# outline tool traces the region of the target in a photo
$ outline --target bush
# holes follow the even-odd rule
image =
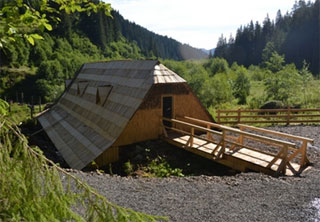
[[[246,76],[246,72],[247,72],[245,68],[241,67],[236,71],[237,77],[234,83],[233,84],[233,95],[236,96],[234,97],[239,99],[238,103],[241,104],[246,104],[246,99],[250,92],[250,81],[248,77]]]
[[[64,78],[63,69],[59,61],[55,59],[56,60],[49,60],[41,62],[41,63],[36,73],[36,74],[39,79],[43,79],[54,82],[54,83],[58,84],[60,83],[61,85],[64,81]]]
[[[296,103],[295,101],[299,96],[301,85],[301,77],[296,69],[294,65],[286,65],[285,68],[276,73],[270,75],[266,78],[264,82],[266,89],[267,97],[268,99],[279,100],[286,104],[287,105],[289,105],[289,103]]]
[[[208,71],[209,75],[212,76],[218,73],[228,73],[229,69],[229,66],[227,61],[223,58],[212,58],[214,59],[210,59],[206,64],[205,62],[204,66]]]
[[[171,168],[171,167],[165,159],[159,156],[157,158],[152,160],[150,164],[149,164],[145,167],[144,171],[156,177],[161,177],[177,176],[182,177],[184,176],[181,169],[175,168],[176,169]]]

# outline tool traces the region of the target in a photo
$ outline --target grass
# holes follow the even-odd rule
[[[13,103],[10,105],[10,109],[9,116],[13,121],[14,123],[19,125],[23,122],[27,121],[31,119],[31,108],[26,104]],[[35,115],[40,112],[40,107],[37,105],[35,105],[33,114]],[[44,104],[45,105],[41,105],[41,110],[43,110],[46,105]]]

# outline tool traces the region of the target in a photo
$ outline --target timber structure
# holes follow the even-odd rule
[[[249,170],[266,173],[274,176],[283,175],[298,175],[309,165],[309,161],[307,157],[307,149],[308,143],[313,143],[312,139],[292,135],[245,125],[238,125],[239,128],[234,128],[185,116],[172,119],[163,118],[162,128],[163,132],[163,139],[172,144],[183,149],[204,157],[221,164],[232,168],[239,171],[245,171]],[[171,125],[166,124],[169,121]],[[284,138],[284,140],[278,138]]]
[[[244,125],[238,125],[239,129],[229,127],[216,124],[211,116],[193,93],[185,80],[158,61],[145,60],[143,61],[116,61],[89,63],[83,65],[76,76],[68,85],[64,93],[52,107],[41,114],[38,119],[47,134],[70,167],[77,169],[82,169],[94,161],[100,166],[117,161],[119,156],[119,147],[138,142],[161,138],[176,146],[237,170],[243,171],[250,170],[258,171],[274,175],[295,175],[300,173],[309,163],[307,156],[307,144],[314,142],[309,139]],[[289,138],[291,142],[271,137]],[[293,144],[292,140],[298,142]]]
[[[192,92],[186,81],[178,75],[157,61],[151,60],[142,60],[134,61],[124,60],[120,61],[98,62],[84,64],[57,102],[51,108],[40,115],[38,119],[47,134],[70,167],[81,170],[94,160],[99,167],[118,160],[119,152],[119,147],[138,142],[160,138],[161,133],[159,122],[161,117],[172,118],[177,115],[186,115],[210,121],[214,121],[211,116]]]

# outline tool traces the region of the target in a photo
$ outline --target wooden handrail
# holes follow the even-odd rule
[[[229,113],[246,112],[286,112],[288,111],[287,107],[286,109],[248,109],[230,110],[219,110],[220,113]],[[309,109],[290,109],[291,112],[309,112],[307,111],[314,112],[319,111],[320,113],[320,108],[311,108]]]
[[[252,130],[256,131],[270,134],[291,139],[303,141],[310,142],[308,143],[314,144],[314,141],[315,140],[304,137],[292,135],[275,131],[255,127],[242,124],[238,124],[239,127],[241,127]]]
[[[217,131],[206,128],[199,126],[186,122],[174,119],[171,119],[163,117],[160,119],[167,121],[180,124],[195,128],[196,129],[201,130],[205,132],[209,132],[217,135],[222,135],[222,133]]]
[[[270,117],[283,118],[287,118],[287,115],[279,115],[273,114],[275,115],[253,115],[255,116],[251,115],[241,115],[241,118],[253,118],[251,117],[257,118],[261,118],[259,117],[264,118]],[[308,114],[302,115],[297,114],[293,114],[289,116],[291,117],[290,118],[307,117],[320,117],[320,113],[319,115],[311,115],[313,114],[307,115]],[[237,119],[238,117],[238,115],[229,115],[227,116],[220,116],[220,119],[229,119],[227,118],[233,119]]]
[[[187,117],[185,116],[184,118],[199,122],[205,124],[211,125],[211,126],[219,128],[225,131],[227,131],[240,134],[241,135],[243,135],[247,137],[260,138],[258,139],[265,140],[271,142],[278,143],[282,145],[287,145],[295,148],[296,144],[289,142],[271,138],[242,131],[241,130],[230,127],[224,126],[206,121],[202,120],[194,119],[196,118]],[[186,122],[178,120],[173,119],[163,118],[164,120],[173,122],[178,123],[192,127],[196,128],[194,129],[199,129],[204,131],[205,132],[217,133],[217,131],[212,130],[202,127]]]

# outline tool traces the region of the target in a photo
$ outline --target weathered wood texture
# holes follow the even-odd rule
[[[95,161],[99,168],[100,167],[107,165],[105,164],[112,163],[118,161],[119,157],[119,147],[115,146],[111,146],[95,159]]]
[[[307,166],[309,162],[307,156],[307,143],[313,143],[312,139],[277,132],[244,125],[239,125],[240,129],[233,128],[190,117],[184,116],[177,119],[171,119],[163,118],[167,121],[175,123],[176,127],[170,127],[162,125],[163,129],[163,135],[166,141],[184,149],[240,171],[244,171],[249,169],[275,175],[296,175],[302,172]],[[261,145],[270,146],[277,151],[265,150],[252,146],[252,141]],[[295,143],[282,140],[278,138],[271,138],[270,135],[295,141]],[[201,131],[205,134],[201,136],[195,135],[195,130]],[[188,130],[183,130],[176,125],[182,125]],[[264,135],[257,134],[262,132]]]
[[[216,119],[218,123],[223,124],[230,124],[235,125],[233,124],[248,123],[282,123],[286,124],[297,123],[320,123],[320,108],[310,109],[293,109],[289,108],[287,109],[263,109],[241,110],[242,109],[236,110],[217,110],[217,117]]]
[[[208,121],[212,121],[211,115],[206,111],[198,100],[191,91],[188,90],[187,84],[183,83],[178,85],[176,84],[160,84],[152,86],[146,97],[140,107],[135,114],[114,144],[116,146],[120,146],[130,144],[137,142],[159,138],[161,132],[160,125],[162,114],[162,104],[161,98],[164,96],[173,96],[173,115],[183,116],[185,115],[192,116],[195,118],[203,119]],[[174,88],[178,88],[177,92]]]

